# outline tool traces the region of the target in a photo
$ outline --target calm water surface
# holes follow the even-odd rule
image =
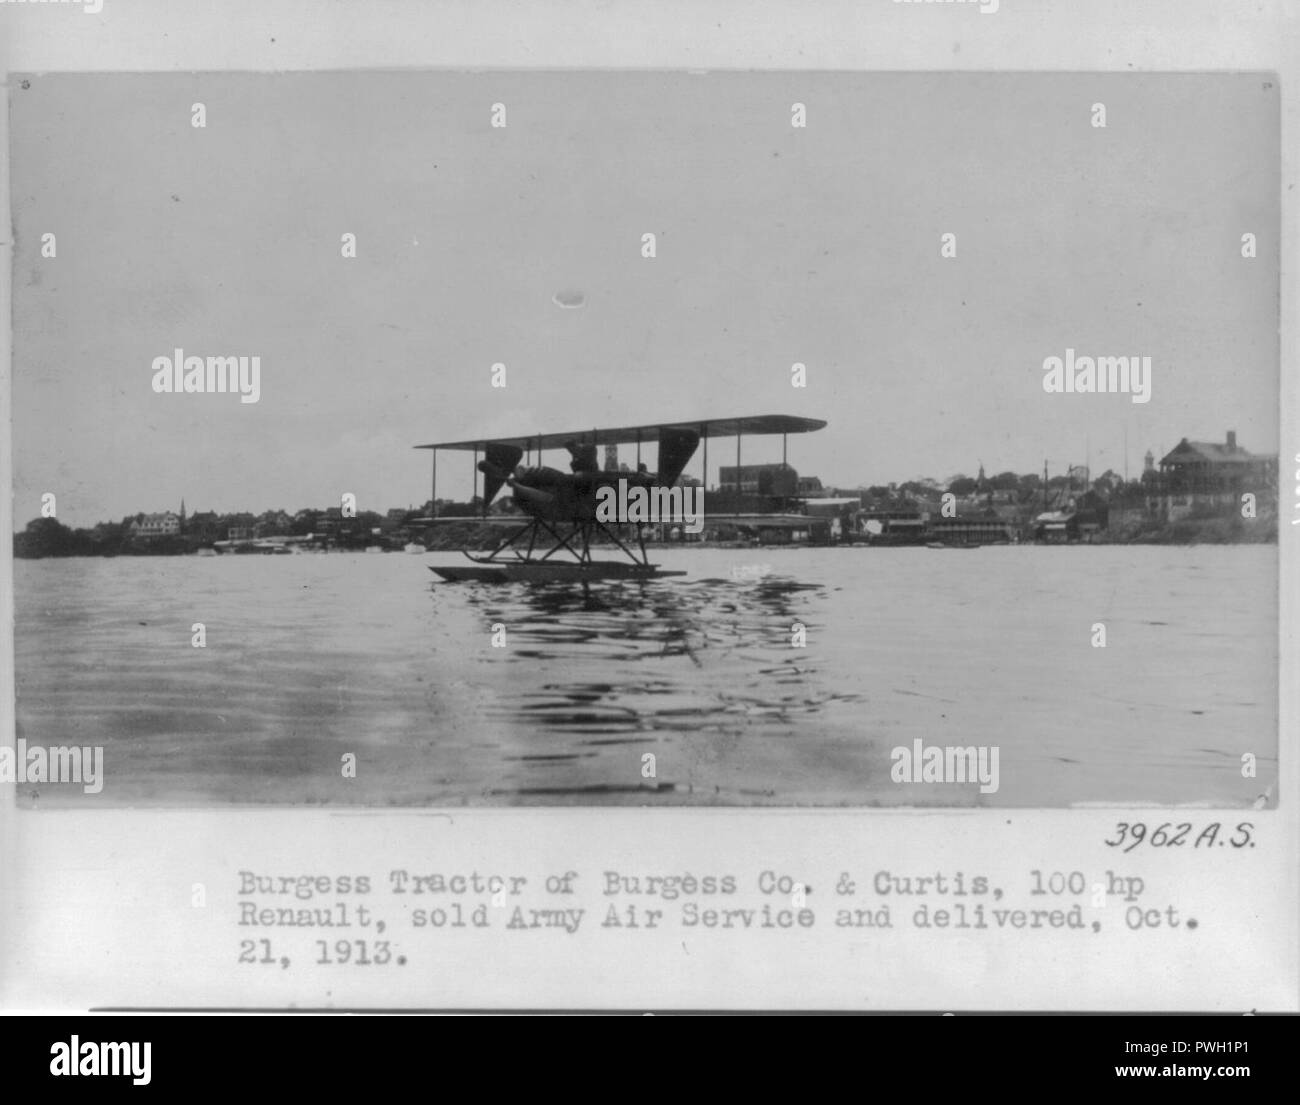
[[[26,804],[318,803],[399,805],[674,804],[1033,806],[1121,803],[1249,805],[1273,786],[1277,752],[1277,547],[1164,547],[1046,548],[664,550],[655,559],[690,575],[653,584],[535,585],[442,584],[425,565],[464,562],[458,555],[328,555],[47,560],[15,563],[17,730],[30,743],[104,746],[107,782],[101,795],[83,797],[78,786],[25,785]],[[1000,789],[982,796],[974,785],[899,784],[890,780],[891,750],[920,739],[928,745],[997,745]],[[1244,752],[1258,757],[1258,778],[1241,778]],[[795,623],[806,627],[806,648],[791,647]],[[341,775],[345,754],[356,755],[356,778]],[[1094,623],[1105,624],[1106,648],[1093,647]],[[191,647],[196,622],[205,626],[206,648]],[[763,578],[736,578],[751,565],[770,569]],[[493,647],[493,626],[504,627],[505,647]]]

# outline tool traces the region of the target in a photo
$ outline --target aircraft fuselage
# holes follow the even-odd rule
[[[575,523],[596,521],[597,493],[601,487],[619,488],[620,481],[624,481],[627,488],[652,488],[659,485],[655,474],[605,471],[566,473],[550,468],[536,467],[524,470],[507,481],[513,492],[514,501],[525,514],[551,522]]]

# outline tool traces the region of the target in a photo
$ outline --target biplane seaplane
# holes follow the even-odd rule
[[[433,500],[436,504],[437,451],[444,450],[473,452],[476,498],[479,474],[483,474],[482,515],[503,488],[509,488],[522,517],[492,516],[494,522],[513,523],[513,529],[486,556],[462,552],[474,564],[429,568],[447,581],[551,581],[658,578],[686,573],[664,570],[649,562],[644,541],[644,522],[687,522],[678,480],[701,445],[706,476],[709,439],[735,437],[738,469],[743,435],[782,435],[784,464],[787,435],[823,429],[825,421],[785,415],[764,415],[516,437],[433,443],[415,447],[433,451]],[[602,469],[597,447],[636,444],[636,471],[618,470],[615,462]],[[564,448],[569,456],[569,472],[544,465],[542,451]],[[657,445],[657,471],[651,472],[641,461],[642,445]],[[592,550],[606,542],[625,559],[595,559]],[[627,507],[632,503],[650,507],[648,513]],[[432,518],[432,523],[466,520]]]

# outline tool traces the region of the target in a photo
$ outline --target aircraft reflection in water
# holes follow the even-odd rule
[[[679,756],[671,756],[656,777],[638,779],[637,772],[621,773],[617,783],[597,763],[612,746],[637,745],[663,750],[677,739],[708,732],[727,743],[744,738],[794,739],[800,721],[820,713],[829,703],[852,703],[858,696],[832,693],[819,676],[819,658],[815,648],[792,648],[792,632],[805,625],[820,626],[826,588],[770,575],[751,583],[715,578],[655,582],[609,581],[593,587],[515,583],[499,587],[431,588],[436,600],[469,604],[481,624],[508,626],[509,646],[489,659],[499,668],[488,718],[494,723],[551,738],[511,755],[520,768],[556,767],[553,785],[533,771],[516,780],[506,771],[492,795],[588,795],[652,791],[685,793]],[[511,678],[517,663],[527,666],[527,680]]]

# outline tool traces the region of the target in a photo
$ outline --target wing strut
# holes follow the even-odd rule
[[[707,423],[701,426],[703,441],[703,490],[707,493],[708,458],[707,458],[708,428]]]

